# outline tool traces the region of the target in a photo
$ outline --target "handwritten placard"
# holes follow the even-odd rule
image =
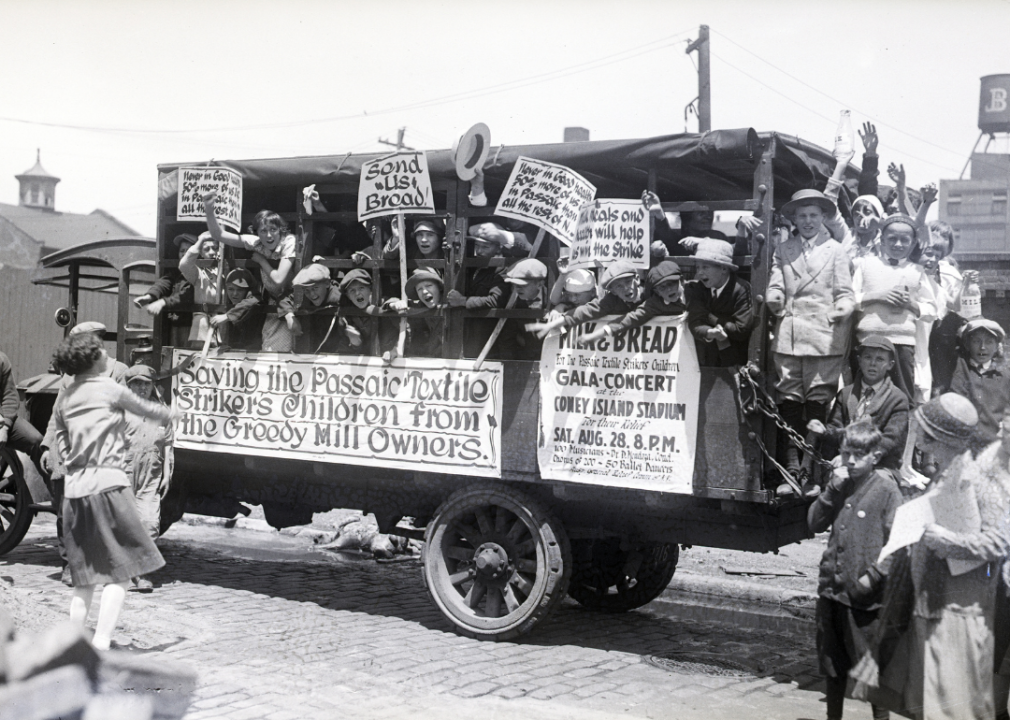
[[[496,208],[495,214],[532,223],[571,245],[575,238],[580,207],[595,198],[596,187],[567,167],[520,156],[514,166],[508,182]]]
[[[203,198],[207,193],[215,192],[217,196],[215,214],[219,222],[237,232],[241,232],[241,218],[243,198],[243,189],[242,176],[236,172],[225,168],[202,167],[198,168],[179,168],[177,211],[177,221],[205,221]]]
[[[579,348],[576,341],[582,330],[591,331],[598,325],[586,322],[574,332],[551,333],[544,341],[540,366],[541,438],[538,455],[542,478],[548,479],[687,494],[692,493],[699,413],[700,371],[693,339],[684,316],[656,318],[647,324],[596,342],[594,347]],[[598,322],[605,323],[614,318],[603,317]]]
[[[261,354],[252,358],[243,353],[223,353],[184,370],[174,377],[175,406],[182,414],[176,429],[176,446],[198,450],[379,467],[449,473],[498,478],[501,474],[502,364],[487,362],[475,371],[473,361],[408,359],[390,366],[378,358]],[[194,352],[177,350],[172,363],[178,365]]]
[[[617,260],[625,260],[640,268],[647,269],[649,265],[649,215],[640,200],[608,199],[587,203],[580,208],[575,239],[571,246],[569,268],[581,268],[602,266]]]
[[[371,218],[402,213],[408,214],[413,213],[430,214],[434,212],[434,202],[426,155],[423,151],[394,154],[363,164],[360,175],[358,197],[358,220],[363,221]]]

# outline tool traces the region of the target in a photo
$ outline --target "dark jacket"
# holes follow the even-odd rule
[[[950,385],[950,391],[961,395],[969,399],[975,407],[979,417],[975,432],[977,447],[984,447],[997,439],[1004,410],[1010,406],[1010,367],[999,358],[995,359],[987,371],[981,372],[963,357],[959,357]]]
[[[505,268],[486,267],[475,269],[469,277],[466,286],[466,310],[480,310],[500,308],[504,307],[510,295],[510,289],[505,280]],[[464,320],[464,357],[476,358],[493,332],[497,322],[495,318],[473,318]]]
[[[900,468],[908,432],[910,407],[908,398],[903,391],[894,385],[890,378],[885,377],[878,392],[868,401],[867,412],[875,426],[884,436],[881,448],[884,452],[878,467],[896,470]],[[838,455],[845,427],[856,419],[856,413],[862,393],[862,378],[857,376],[855,383],[846,386],[837,394],[826,423],[827,432],[822,445],[822,455],[828,459]]]
[[[155,300],[165,300],[165,310],[171,310],[185,304],[193,304],[193,286],[183,278],[181,272],[176,269],[171,269],[165,274],[158,278],[155,282],[145,293]]]
[[[857,585],[858,579],[873,566],[888,538],[896,511],[902,502],[902,497],[897,485],[888,473],[875,471],[857,487],[849,480],[841,481],[834,476],[808,510],[808,526],[812,533],[824,532],[830,525],[832,529],[820,566],[818,595],[850,606],[866,610],[880,608],[879,597],[873,597],[864,603],[855,603],[848,595]]]
[[[565,315],[564,327],[569,328],[607,316],[614,315],[624,316],[630,313],[649,298],[643,290],[642,300],[637,303],[630,303],[623,300],[608,291],[602,299],[594,299],[583,305],[574,308]]]
[[[691,281],[685,284],[684,292],[688,311],[688,325],[695,338],[700,366],[727,367],[746,364],[748,360],[748,343],[754,321],[750,284],[732,274],[719,297],[713,299],[711,291],[698,281]],[[728,346],[720,348],[718,342],[706,339],[707,331],[720,324],[728,336]]]

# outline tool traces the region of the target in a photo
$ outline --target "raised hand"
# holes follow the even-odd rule
[[[906,179],[905,171],[903,165],[897,165],[893,162],[889,164],[887,171],[889,178],[899,186],[904,186]]]
[[[938,191],[935,183],[930,183],[920,189],[921,198],[923,203],[928,205],[936,201],[938,195]]]
[[[878,136],[875,126],[869,122],[864,122],[862,130],[857,130],[864,146],[865,155],[875,155],[878,143]]]

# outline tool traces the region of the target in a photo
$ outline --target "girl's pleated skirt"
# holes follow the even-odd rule
[[[69,566],[75,587],[122,582],[151,573],[165,565],[165,561],[141,523],[132,490],[127,487],[119,487],[85,497],[63,499],[63,516],[64,538]]]

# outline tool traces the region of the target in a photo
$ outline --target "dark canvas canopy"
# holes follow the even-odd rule
[[[570,167],[598,186],[597,197],[636,197],[645,188],[650,169],[657,172],[657,190],[665,201],[745,199],[754,196],[753,173],[764,149],[773,138],[777,143],[774,157],[775,205],[785,202],[798,188],[823,187],[836,162],[829,151],[792,136],[775,133],[758,133],[749,128],[638,139],[492,147],[486,172],[489,187],[504,185],[518,156],[526,156]],[[250,190],[316,184],[341,186],[342,191],[355,193],[362,164],[385,155],[377,153],[215,162],[211,164],[232,169],[243,175],[244,187]],[[426,151],[433,187],[444,186],[455,179],[451,150]],[[184,163],[158,166],[163,173],[185,166],[207,163]],[[850,168],[851,177],[856,177],[856,168]]]

